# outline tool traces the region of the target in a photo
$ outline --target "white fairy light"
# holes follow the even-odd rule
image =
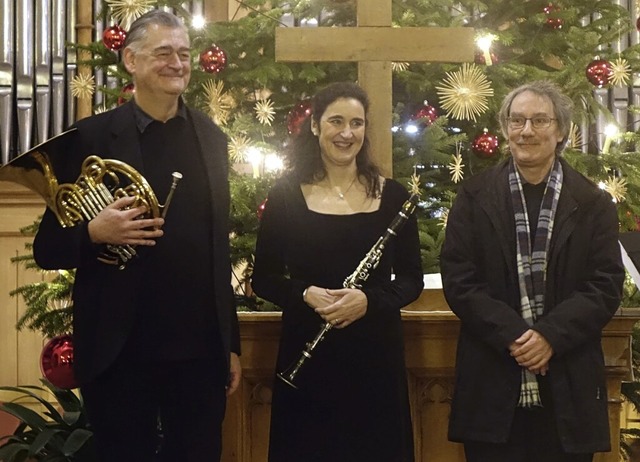
[[[206,24],[206,20],[204,16],[202,15],[194,15],[191,22],[193,28],[197,30],[199,30],[204,29],[204,28]]]

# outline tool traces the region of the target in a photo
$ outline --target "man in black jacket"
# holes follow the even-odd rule
[[[461,188],[449,215],[441,262],[444,291],[450,307],[462,321],[458,345],[455,384],[448,438],[464,443],[468,462],[591,461],[594,452],[610,450],[604,362],[601,346],[601,331],[619,306],[624,273],[619,250],[617,213],[610,197],[559,157],[570,132],[572,101],[549,82],[536,82],[518,87],[505,98],[499,116],[502,130],[509,143],[512,158],[468,180]]]
[[[221,452],[221,428],[227,396],[239,386],[240,376],[238,323],[231,289],[228,232],[229,200],[227,138],[204,114],[186,107],[180,98],[190,79],[190,43],[185,25],[174,15],[156,9],[137,19],[129,30],[123,53],[124,65],[133,77],[135,92],[133,100],[113,110],[78,122],[59,182],[74,182],[84,158],[91,154],[125,162],[145,177],[160,200],[168,195],[172,172],[180,171],[184,178],[177,188],[165,221],[161,218],[141,218],[145,207],[130,208],[132,197],[119,198],[98,213],[94,219],[70,228],[62,228],[51,210],[46,211],[34,243],[34,258],[43,269],[77,268],[74,290],[74,322],[75,368],[101,460],[112,462],[159,460],[174,461],[219,460]],[[122,270],[97,259],[109,245],[131,245],[138,253]]]

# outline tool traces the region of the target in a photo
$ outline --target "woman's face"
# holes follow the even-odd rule
[[[319,122],[312,120],[312,132],[318,137],[322,159],[325,165],[347,166],[355,162],[356,157],[363,145],[365,134],[365,111],[363,105],[355,98],[339,98],[328,106],[322,115]]]

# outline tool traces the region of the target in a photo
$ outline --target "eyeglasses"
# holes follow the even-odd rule
[[[551,124],[551,122],[558,119],[543,116],[539,116],[528,118],[520,116],[516,116],[507,118],[509,128],[514,129],[520,129],[524,128],[527,120],[531,121],[531,124],[534,129],[544,129],[548,128]]]
[[[146,51],[140,51],[139,53],[148,55],[157,60],[167,62],[173,59],[174,54],[177,54],[179,60],[183,63],[189,63],[191,59],[190,50],[188,49],[183,49],[175,50],[171,48],[167,47],[162,47],[148,52]]]

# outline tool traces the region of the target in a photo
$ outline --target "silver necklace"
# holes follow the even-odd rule
[[[337,187],[332,187],[332,190],[337,192],[338,198],[341,200],[345,200],[345,196],[351,188],[355,182],[357,175],[356,175],[351,182],[344,192],[340,191]]]

